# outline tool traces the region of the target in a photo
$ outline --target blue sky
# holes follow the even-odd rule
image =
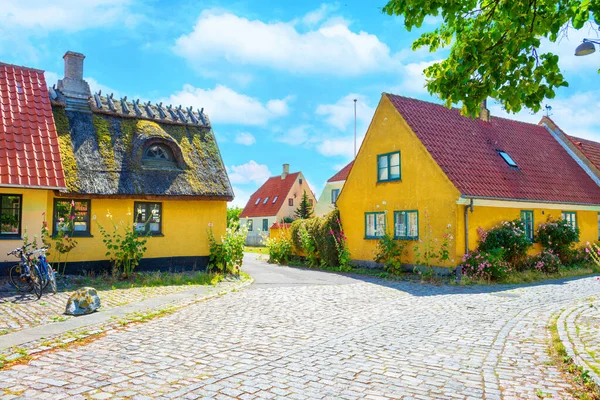
[[[423,87],[422,68],[443,57],[445,53],[411,52],[410,45],[420,31],[405,32],[401,20],[380,13],[385,1],[347,1],[336,3],[323,3],[319,1],[289,2],[244,1],[74,0],[34,1],[4,0],[0,15],[0,61],[44,69],[50,85],[63,75],[63,55],[68,49],[86,54],[84,75],[93,89],[133,98],[204,108],[211,119],[236,195],[234,204],[244,206],[250,194],[270,176],[280,174],[282,163],[290,163],[292,171],[302,170],[318,196],[329,177],[351,160],[353,155],[353,99],[357,99],[359,145],[383,91],[433,101]],[[598,37],[597,31],[572,32],[558,44],[544,43],[543,48],[559,53],[561,66],[571,86],[559,89],[556,99],[546,102],[553,107],[552,117],[568,134],[600,140],[600,76],[596,72],[600,63],[600,53],[581,58],[573,57],[574,49],[583,37]],[[524,111],[510,117],[536,123],[542,115]],[[431,30],[440,21],[429,17],[421,30]],[[492,100],[489,105],[493,115],[507,116]]]

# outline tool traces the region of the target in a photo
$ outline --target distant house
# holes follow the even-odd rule
[[[565,219],[580,229],[580,243],[595,241],[599,238],[600,187],[596,171],[600,158],[600,144],[566,136],[563,141],[556,135],[561,132],[549,119],[542,119],[539,125],[491,116],[484,104],[479,119],[463,118],[458,110],[419,100],[384,93],[376,110],[369,128],[337,203],[352,259],[371,263],[378,240],[387,232],[397,239],[408,243],[405,264],[415,264],[418,259],[413,247],[442,240],[445,234],[452,238],[449,260],[439,266],[452,267],[460,263],[463,255],[478,246],[478,228],[489,229],[503,221],[521,219],[524,223],[527,234],[534,243],[536,227],[550,218]],[[540,251],[540,245],[535,242],[532,251]]]
[[[248,231],[247,244],[255,246],[263,244],[263,237],[269,235],[269,229],[274,223],[279,222],[287,218],[294,218],[294,214],[298,207],[302,198],[304,191],[308,194],[309,201],[313,206],[316,202],[315,197],[306,180],[301,172],[289,173],[289,164],[283,164],[283,170],[281,175],[275,176],[270,178],[255,192],[251,196],[240,216],[240,220],[242,225],[248,226]]]
[[[27,228],[30,239],[39,233],[44,217],[54,234],[61,218],[74,220],[74,235],[79,243],[70,256],[70,267],[91,269],[106,264],[106,252],[98,224],[110,228],[109,214],[116,223],[131,226],[149,235],[146,255],[140,267],[174,268],[193,266],[200,268],[207,264],[209,252],[207,230],[211,225],[216,237],[224,233],[226,226],[226,203],[233,199],[233,192],[208,118],[202,111],[129,100],[92,92],[83,77],[83,54],[68,52],[64,55],[65,75],[56,86],[47,91],[42,71],[3,65],[0,71],[0,78],[6,82],[0,85],[0,123],[8,126],[0,131],[0,191],[4,204],[12,204],[10,213],[23,216],[18,222],[11,222],[11,234],[4,236],[0,246],[0,251],[10,250],[21,244],[23,231]]]
[[[315,216],[322,216],[332,211],[335,207],[337,200],[354,162],[352,161],[330,178],[327,182],[315,207]]]

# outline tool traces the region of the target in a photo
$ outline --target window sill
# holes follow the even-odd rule
[[[164,237],[165,235],[161,233],[153,233],[155,234],[149,234],[143,236],[145,237]]]
[[[68,236],[71,238],[93,238],[94,236],[90,234],[73,234]],[[55,234],[54,234],[50,237],[53,239],[57,239],[59,237]]]
[[[369,236],[365,236],[364,239],[367,240],[379,240],[383,238],[383,236],[378,237],[374,236],[373,237]]]
[[[413,241],[418,241],[419,239],[419,237],[396,237],[395,235],[394,239],[396,240]]]
[[[0,240],[23,240],[23,237],[21,236],[11,236],[7,235],[5,236],[0,236]]]
[[[378,185],[380,183],[397,182],[401,181],[403,179],[399,178],[394,178],[396,179],[379,180],[377,181]]]

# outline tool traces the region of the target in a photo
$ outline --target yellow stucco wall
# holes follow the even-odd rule
[[[450,223],[450,235],[456,236],[458,190],[451,183],[388,99],[383,96],[373,118],[350,174],[338,199],[338,205],[344,230],[348,238],[348,244],[353,260],[373,261],[377,239],[365,239],[365,212],[386,211],[386,225],[389,232],[393,233],[394,211],[419,210],[419,235],[423,239],[426,229],[426,213],[428,217],[432,239],[442,237]],[[401,151],[401,180],[397,181],[377,183],[377,155],[395,151]],[[414,263],[413,246],[416,242],[408,242],[408,256],[402,260],[406,263]]]
[[[218,238],[226,232],[226,201],[219,201],[155,200],[162,203],[162,232],[164,236],[148,238],[146,258],[190,256],[209,256],[209,248],[206,231],[211,223],[214,235]],[[92,218],[90,226],[92,237],[77,237],[78,245],[69,255],[69,261],[88,261],[105,260],[106,252],[98,226],[98,222],[107,229],[111,226],[107,214],[109,209],[114,221],[118,224],[122,221],[131,226],[133,222],[133,211],[135,199],[97,199],[91,198],[91,212]],[[0,193],[23,194],[22,230],[26,229],[30,240],[35,236],[40,236],[42,222],[44,217],[41,213],[46,213],[48,224],[51,230],[53,208],[54,192],[47,190],[0,188]],[[22,240],[0,240],[0,261],[15,261],[5,256],[7,252],[22,244]]]

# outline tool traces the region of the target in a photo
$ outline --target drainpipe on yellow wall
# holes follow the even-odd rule
[[[465,206],[464,214],[465,236],[465,254],[469,254],[469,210],[472,214],[474,206],[474,201],[471,197],[469,205]],[[460,282],[462,274],[462,267],[459,265],[456,269],[456,279],[457,283]]]

